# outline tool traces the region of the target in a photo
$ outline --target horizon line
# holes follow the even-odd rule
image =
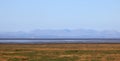
[[[120,38],[0,38],[0,40],[120,40]]]

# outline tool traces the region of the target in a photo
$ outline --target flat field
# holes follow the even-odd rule
[[[120,61],[120,44],[0,44],[0,61]]]

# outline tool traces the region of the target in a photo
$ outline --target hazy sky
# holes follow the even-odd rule
[[[120,0],[0,0],[0,31],[28,31],[36,29],[78,29],[83,28],[88,29],[105,30],[105,29],[107,30],[111,29],[112,30],[116,30],[120,31]]]

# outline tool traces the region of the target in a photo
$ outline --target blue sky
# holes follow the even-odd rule
[[[80,28],[87,29],[104,30],[115,30],[120,31],[120,0],[0,0],[0,31],[30,31],[36,29],[82,29]]]

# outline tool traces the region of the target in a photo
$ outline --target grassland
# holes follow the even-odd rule
[[[0,44],[0,61],[120,61],[120,44]]]

